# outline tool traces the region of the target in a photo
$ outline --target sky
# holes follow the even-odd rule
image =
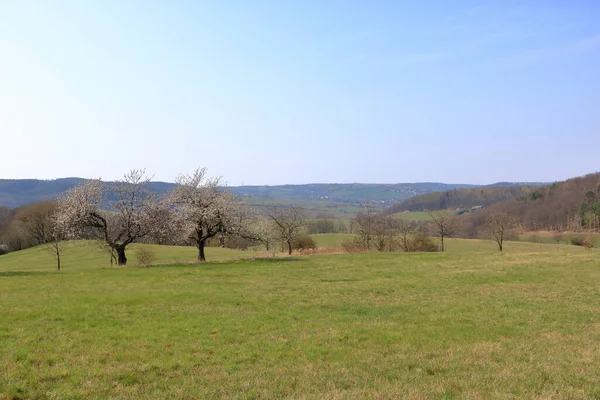
[[[253,184],[446,182],[484,184],[502,181],[556,181],[600,170],[600,1],[532,1],[272,0],[157,1],[145,0],[61,1],[0,0],[0,178],[98,177],[115,180],[132,168],[144,168],[156,180],[173,181],[177,175],[205,166],[211,176],[221,176],[230,185]]]

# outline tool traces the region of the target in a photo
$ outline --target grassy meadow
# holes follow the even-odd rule
[[[90,245],[84,241],[76,241],[67,243],[63,248],[61,264],[63,270],[84,269],[110,267],[110,255]],[[56,262],[51,253],[41,246],[11,253],[0,257],[0,273],[12,271],[51,270],[56,268]],[[128,264],[137,265],[136,252],[137,247],[144,247],[151,250],[156,257],[155,263],[162,265],[196,263],[198,251],[195,247],[175,246],[165,246],[138,244],[131,244],[127,249]],[[206,247],[207,261],[223,261],[264,256],[267,252],[257,251],[240,251],[215,247]]]
[[[40,248],[0,256],[0,399],[79,399],[302,398],[513,399],[600,399],[600,251],[571,246],[508,242],[504,253],[497,252],[490,241],[448,240],[447,253],[409,253],[323,254],[305,256],[247,259],[261,254],[214,248],[206,249],[210,262],[202,265],[179,264],[195,258],[194,248],[156,247],[158,261],[172,266],[108,268],[106,256],[79,245],[67,249],[62,272],[53,271],[53,259]],[[321,236],[317,241],[333,243],[335,237]]]

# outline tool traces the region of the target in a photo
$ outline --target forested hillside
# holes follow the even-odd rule
[[[600,172],[581,177],[575,178],[545,186],[535,188],[527,193],[492,205],[468,217],[475,224],[480,224],[484,217],[493,212],[502,212],[510,214],[518,218],[524,228],[530,230],[600,230]]]
[[[469,208],[477,206],[486,207],[499,202],[524,196],[535,191],[539,184],[533,184],[517,186],[507,183],[506,186],[492,185],[485,187],[449,190],[449,191],[419,195],[391,207],[386,211],[389,215],[404,211],[428,211],[444,209]]]

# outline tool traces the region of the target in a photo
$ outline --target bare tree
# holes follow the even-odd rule
[[[444,238],[451,237],[457,233],[458,229],[458,221],[457,217],[450,212],[451,211],[443,211],[431,212],[429,213],[431,220],[431,230],[434,236],[438,237],[440,239],[441,247],[441,251],[444,252]]]
[[[48,218],[47,231],[45,235],[46,240],[44,246],[46,250],[54,257],[57,264],[57,270],[61,271],[61,257],[66,237],[66,228],[62,225],[62,221],[58,212],[55,212]]]
[[[224,238],[227,235],[246,237],[251,237],[254,233],[248,228],[254,218],[254,213],[245,203],[220,186],[221,178],[207,178],[205,168],[195,170],[191,175],[181,175],[176,179],[177,186],[170,195],[170,199],[177,211],[176,213],[186,232],[190,232],[189,237],[198,249],[198,261],[202,262],[206,260],[205,249],[208,240],[218,235]]]
[[[161,218],[165,205],[161,203],[156,195],[149,191],[147,185],[149,181],[144,170],[133,170],[128,173],[109,190],[100,180],[90,180],[68,191],[60,201],[60,210],[58,216],[61,225],[66,227],[70,237],[80,237],[84,233],[97,240],[103,241],[109,247],[116,252],[118,265],[127,265],[127,259],[125,251],[127,246],[136,241],[152,234],[164,228],[164,222]]]
[[[267,210],[267,217],[272,221],[274,229],[277,233],[277,235],[281,242],[287,244],[288,254],[291,255],[293,248],[293,243],[296,237],[302,234],[305,226],[307,217],[305,211],[299,207],[294,206],[290,207],[277,207]]]
[[[485,224],[485,231],[497,244],[499,251],[503,251],[503,243],[509,233],[517,227],[518,220],[513,216],[509,214],[501,212],[492,212],[487,218]]]
[[[395,238],[397,231],[397,225],[392,216],[380,214],[379,212],[372,217],[373,227],[373,244],[378,251],[383,251],[387,248],[390,252],[394,250]]]
[[[371,208],[366,208],[364,212],[357,214],[352,222],[353,230],[357,236],[356,240],[358,245],[365,250],[370,250],[374,243],[377,232],[377,228],[380,223],[380,217],[377,212]],[[385,243],[378,243],[383,247]],[[385,237],[385,234],[381,235]]]
[[[397,227],[396,227],[399,237],[400,246],[404,252],[409,252],[413,251],[412,246],[411,236],[413,232],[413,228],[407,220],[403,219],[399,219],[396,223],[397,223]]]
[[[395,219],[390,215],[383,217],[387,227],[387,241],[388,251],[391,252],[396,250],[398,246],[397,245],[397,236],[399,232],[400,225],[398,220]]]

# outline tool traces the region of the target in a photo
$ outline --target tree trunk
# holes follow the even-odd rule
[[[441,251],[444,252],[444,236],[442,236],[440,237],[441,243]]]
[[[288,254],[291,255],[292,255],[292,243],[291,241],[287,241],[288,247]]]
[[[57,270],[60,271],[61,269],[61,264],[60,251],[57,247],[56,257],[57,261]]]
[[[123,266],[127,264],[127,258],[125,254],[125,246],[119,246],[115,248],[115,250],[117,253],[117,265],[122,266]]]
[[[499,251],[503,251],[503,241],[501,238],[500,241],[498,243],[499,247]]]
[[[205,240],[202,240],[197,243],[198,251],[198,260],[199,262],[203,262],[206,261],[205,254]]]

